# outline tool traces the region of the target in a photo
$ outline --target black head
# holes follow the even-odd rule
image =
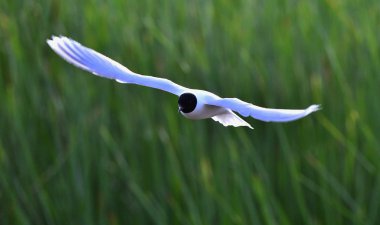
[[[185,113],[189,113],[193,111],[196,107],[197,103],[197,99],[195,95],[191,93],[183,93],[185,94],[181,94],[178,101],[179,109],[179,111]]]

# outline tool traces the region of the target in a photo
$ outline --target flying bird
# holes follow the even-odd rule
[[[260,107],[243,101],[237,98],[222,98],[208,91],[187,88],[177,84],[167,79],[144,75],[133,72],[119,63],[69,38],[62,36],[52,36],[52,38],[47,40],[48,45],[59,55],[68,62],[82,69],[90,72],[98,76],[116,80],[117,82],[129,84],[135,84],[153,88],[168,92],[178,96],[178,110],[184,117],[196,120],[210,118],[221,123],[225,126],[246,126],[253,129],[251,125],[238,116],[235,112],[245,117],[252,117],[259,120],[267,122],[286,122],[296,120],[304,117],[320,109],[319,105],[312,105],[305,109],[300,109],[296,110],[290,109],[273,109]]]

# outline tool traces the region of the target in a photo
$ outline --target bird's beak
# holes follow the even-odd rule
[[[180,105],[178,108],[178,111],[179,113],[182,112],[182,108],[183,109]]]

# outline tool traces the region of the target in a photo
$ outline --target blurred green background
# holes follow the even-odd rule
[[[0,224],[192,224],[269,224],[346,224],[374,225],[380,223],[380,90],[380,2],[376,0],[307,0],[303,1],[287,0],[139,0],[87,1],[65,0],[0,0]],[[224,97],[237,97],[261,106],[277,108],[303,108],[313,103],[322,104],[323,110],[293,123],[266,123],[247,118],[255,129],[225,127],[211,120],[193,121],[184,118],[177,113],[177,97],[157,90],[136,86],[119,84],[113,81],[93,76],[65,62],[48,47],[45,39],[60,34],[68,36],[120,62],[138,73],[164,77],[189,87],[208,90]]]

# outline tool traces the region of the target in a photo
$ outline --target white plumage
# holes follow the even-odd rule
[[[179,109],[182,115],[190,119],[201,119],[210,118],[221,123],[225,126],[245,126],[252,128],[249,124],[234,113],[234,111],[245,117],[249,116],[262,121],[271,122],[286,122],[296,120],[306,116],[320,109],[319,105],[312,105],[305,109],[294,110],[286,109],[272,109],[260,107],[240,100],[236,98],[222,98],[210,92],[187,88],[177,84],[167,79],[143,75],[135,73],[117,62],[93,50],[84,46],[73,40],[63,36],[59,37],[54,36],[46,42],[60,56],[70,63],[80,68],[99,76],[115,80],[121,83],[126,83],[135,84],[162,90],[179,96]]]

